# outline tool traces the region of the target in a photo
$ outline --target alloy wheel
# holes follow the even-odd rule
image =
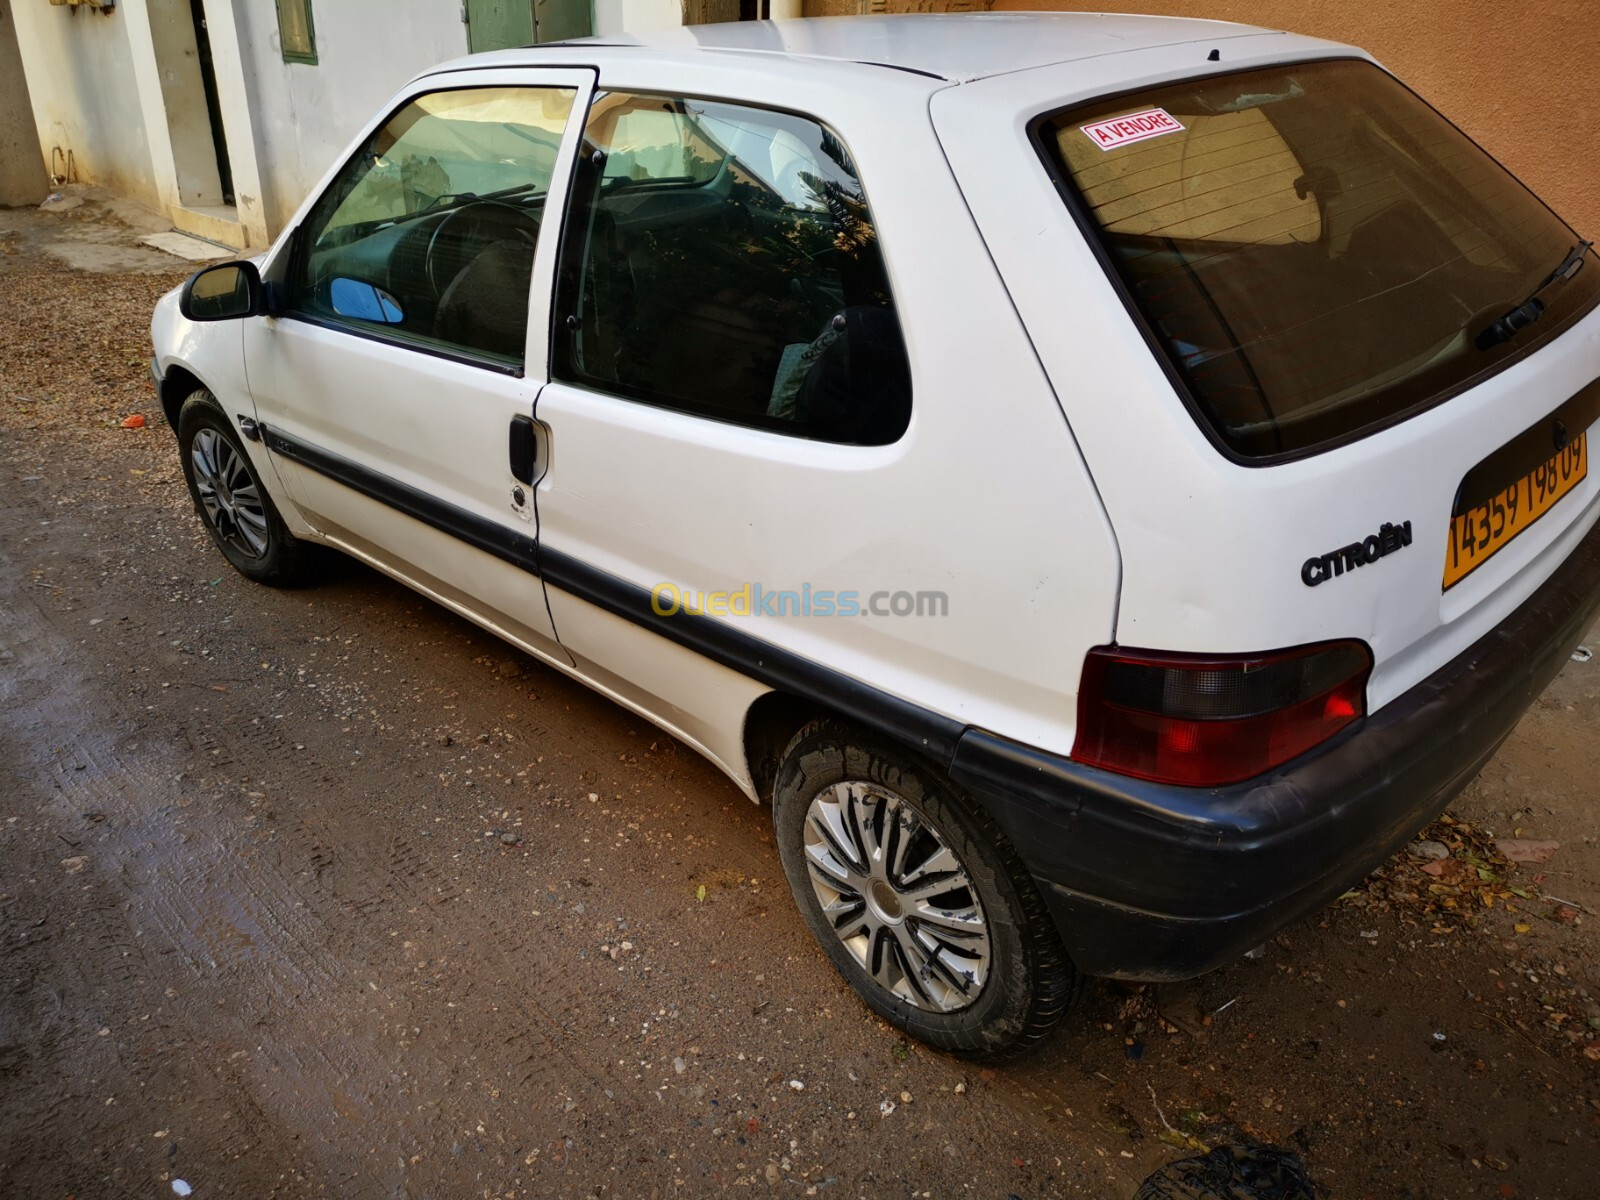
[[[199,430],[193,439],[190,454],[196,492],[206,520],[221,541],[234,550],[250,558],[263,558],[268,550],[268,521],[259,486],[244,458],[224,436],[213,428]]]
[[[804,830],[804,851],[811,884],[824,916],[843,945],[880,986],[919,1009],[944,1013],[956,1012],[974,1003],[987,981],[993,951],[985,914],[966,869],[940,832],[903,798],[867,781],[850,780],[831,785],[810,800]]]

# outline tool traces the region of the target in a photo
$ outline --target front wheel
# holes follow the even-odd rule
[[[312,548],[294,537],[287,529],[233,428],[210,392],[201,389],[191,394],[180,409],[178,425],[180,452],[185,477],[195,508],[212,540],[234,568],[253,581],[275,586],[298,586],[310,577]]]
[[[800,731],[784,754],[774,795],[774,822],[782,865],[802,913],[829,958],[873,1010],[905,1032],[949,1053],[990,1060],[1013,1056],[1046,1037],[1069,1010],[1079,991],[1079,977],[1064,951],[1036,887],[998,827],[935,769],[906,752],[834,720],[818,720]]]

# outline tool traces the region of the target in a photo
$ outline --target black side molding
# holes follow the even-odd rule
[[[262,424],[268,449],[517,567],[566,592],[765,685],[818,703],[936,760],[941,767],[949,766],[966,726],[709,617],[684,614],[664,615],[655,612],[649,591],[493,521],[447,503],[420,490]]]
[[[263,424],[258,427],[270,451],[313,470],[508,563],[538,575],[537,545],[534,539],[490,520],[464,511],[414,487],[381,474],[348,459],[320,449]]]

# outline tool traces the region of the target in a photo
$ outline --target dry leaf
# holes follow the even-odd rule
[[[1560,847],[1559,841],[1544,839],[1497,839],[1494,845],[1506,859],[1513,862],[1533,864],[1542,864],[1548,862]]]

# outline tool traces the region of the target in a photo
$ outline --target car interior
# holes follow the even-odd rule
[[[849,160],[824,128],[801,118],[762,113],[773,126],[761,128],[748,116],[724,138],[744,136],[764,157],[750,162],[714,139],[711,117],[696,120],[693,152],[675,175],[639,170],[639,154],[621,156],[593,142],[573,210],[558,308],[574,317],[557,362],[575,381],[715,417],[829,441],[879,445],[899,438],[910,417],[910,374],[875,230]]]
[[[334,286],[336,280],[355,280],[380,290],[393,305],[377,320],[395,334],[424,343],[439,343],[518,363],[524,354],[533,255],[543,217],[543,194],[518,197],[447,197],[438,209],[390,222],[310,254],[302,302],[311,312],[334,318],[374,319],[335,301]]]
[[[835,442],[881,445],[898,439],[910,421],[910,372],[883,257],[855,168],[838,137],[814,121],[788,114],[659,97],[610,94],[595,100],[564,240],[555,347],[557,374],[580,384],[719,419]],[[335,187],[307,220],[292,306],[310,318],[382,329],[397,341],[516,368],[524,355],[533,256],[543,222],[548,174],[517,153],[485,161],[483,143],[505,155],[505,135],[463,122],[419,151],[416,123],[360,158],[347,186]],[[559,136],[513,129],[552,170]],[[496,190],[466,191],[461,182],[502,182],[521,180]]]

